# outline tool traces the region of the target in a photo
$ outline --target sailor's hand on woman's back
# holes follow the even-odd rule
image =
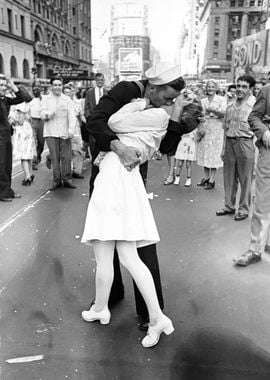
[[[121,162],[127,170],[131,170],[136,167],[136,166],[141,164],[141,154],[140,150],[134,147],[127,146],[123,144],[120,140],[116,139],[112,140],[110,146],[112,151],[116,153],[118,155]]]

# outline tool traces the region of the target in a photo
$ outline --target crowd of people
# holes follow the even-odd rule
[[[10,202],[15,198],[21,198],[19,194],[14,192],[11,187],[12,171],[12,158],[20,160],[24,175],[22,186],[29,186],[34,183],[35,175],[32,173],[38,169],[46,145],[50,153],[46,156],[46,166],[53,171],[53,183],[49,189],[53,191],[63,186],[72,189],[77,187],[72,183],[72,178],[83,179],[82,171],[84,159],[90,158],[93,151],[94,138],[90,139],[85,127],[86,123],[86,117],[106,91],[104,87],[104,75],[100,73],[95,76],[99,92],[98,97],[92,99],[92,92],[96,90],[92,87],[83,93],[81,89],[77,89],[73,82],[64,85],[62,78],[56,77],[50,81],[50,88],[44,91],[39,80],[34,80],[31,91],[27,91],[22,85],[18,87],[8,78],[3,75],[0,76],[0,94],[1,98],[0,133],[1,154],[0,169],[0,202]]]
[[[96,286],[95,297],[89,309],[82,312],[82,318],[88,322],[99,320],[101,324],[109,324],[111,315],[110,308],[125,296],[119,261],[128,269],[134,281],[136,308],[140,321],[139,327],[148,333],[142,341],[143,347],[151,347],[157,344],[162,333],[171,334],[174,330],[172,321],[163,312],[164,306],[156,247],[159,237],[145,188],[148,169],[148,160],[166,155],[168,160],[168,172],[163,185],[179,185],[184,165],[186,166],[185,187],[192,186],[192,162],[202,167],[203,177],[197,185],[207,190],[214,190],[217,170],[223,166],[224,196],[224,207],[216,212],[216,216],[234,215],[235,222],[248,218],[251,204],[251,187],[256,165],[254,209],[251,220],[251,236],[248,251],[234,259],[235,264],[243,266],[259,262],[265,249],[270,251],[270,185],[269,180],[270,154],[270,86],[246,74],[240,76],[225,92],[220,90],[215,79],[206,80],[205,86],[186,86],[177,66],[161,63],[146,71],[146,79],[133,82],[122,81],[108,91],[104,86],[105,78],[100,72],[96,76],[96,86],[87,90],[83,96],[79,96],[73,83],[64,84],[61,77],[52,77],[49,94],[43,95],[38,80],[33,83],[31,95],[22,88],[18,88],[10,79],[0,75],[0,201],[9,202],[21,196],[11,188],[12,168],[12,156],[20,159],[25,177],[22,182],[22,186],[30,186],[35,178],[33,171],[38,170],[46,142],[49,152],[46,158],[46,166],[52,169],[53,181],[50,191],[63,187],[75,189],[72,178],[83,179],[82,170],[84,158],[88,155],[93,161],[89,186],[90,198],[81,242],[93,246],[97,266],[95,282]],[[236,203],[236,195],[240,185],[240,197],[238,207]]]

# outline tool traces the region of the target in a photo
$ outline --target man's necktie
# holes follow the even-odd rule
[[[99,101],[102,96],[102,90],[100,86],[99,89]]]

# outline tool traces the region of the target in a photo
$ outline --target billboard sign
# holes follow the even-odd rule
[[[251,68],[255,72],[264,67],[269,67],[270,61],[270,52],[268,44],[268,30],[265,30],[245,37],[237,40],[233,42],[233,52],[232,67],[233,71],[245,70],[247,68]]]
[[[123,72],[142,72],[143,63],[142,54],[142,48],[119,48],[119,69],[120,73]]]

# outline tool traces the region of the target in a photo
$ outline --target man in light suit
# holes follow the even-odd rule
[[[86,93],[85,100],[85,116],[86,120],[88,119],[92,111],[97,104],[98,104],[101,97],[108,92],[104,87],[105,79],[104,74],[100,73],[95,74],[96,87],[92,88],[89,88]],[[96,141],[94,137],[90,134],[89,135],[89,144],[91,155],[92,157],[93,155],[94,149]]]
[[[244,254],[234,259],[235,265],[246,266],[261,261],[261,257],[265,250],[268,251],[269,245],[269,236],[268,236],[270,224],[270,84],[262,87],[257,97],[251,113],[248,120],[252,131],[253,131],[257,139],[256,144],[259,150],[259,153],[257,162],[255,182],[255,196],[253,214],[252,214],[250,230],[250,239],[248,249]]]

